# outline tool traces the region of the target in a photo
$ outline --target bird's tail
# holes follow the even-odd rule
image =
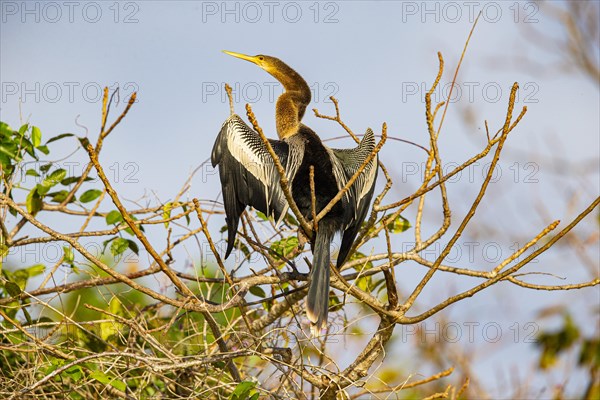
[[[314,337],[318,334],[320,330],[326,326],[328,311],[328,301],[330,274],[330,247],[334,232],[326,223],[320,223],[316,234],[314,250],[313,265],[310,275],[310,280],[307,301],[307,316],[311,323],[311,331]]]

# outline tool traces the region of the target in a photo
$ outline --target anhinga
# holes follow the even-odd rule
[[[353,149],[332,149],[324,145],[318,136],[309,128],[300,122],[311,99],[311,94],[308,84],[299,74],[279,59],[264,55],[251,56],[225,51],[229,55],[249,61],[259,66],[278,80],[285,90],[276,102],[276,128],[280,140],[269,140],[284,168],[291,187],[292,196],[303,216],[308,220],[312,219],[312,196],[310,186],[310,166],[314,168],[314,197],[316,201],[316,214],[321,211],[363,164],[375,147],[375,140],[372,130],[368,129],[359,145]],[[238,115],[233,114],[225,121],[215,142],[211,157],[213,166],[219,166],[228,231],[227,258],[233,248],[240,217],[246,206],[250,206],[278,220],[287,213],[288,204],[281,188],[279,173],[263,141]],[[346,259],[368,210],[373,193],[377,174],[377,157],[374,157],[342,198],[318,223],[316,231],[312,238],[313,260],[307,302],[307,315],[313,326],[313,332],[324,327],[327,321],[330,271],[330,246],[335,232],[342,232],[342,240],[336,267],[341,268]]]

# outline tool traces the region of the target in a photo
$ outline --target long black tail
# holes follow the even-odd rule
[[[313,254],[313,266],[311,271],[309,289],[307,299],[307,316],[312,325],[311,330],[314,336],[321,329],[325,327],[327,322],[330,273],[330,246],[335,231],[325,223],[321,222],[317,230]]]

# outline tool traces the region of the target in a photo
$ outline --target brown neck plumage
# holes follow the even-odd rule
[[[285,92],[278,98],[276,106],[276,126],[279,137],[283,139],[297,133],[300,126],[300,122],[311,99],[311,92],[309,87],[305,80],[298,73],[281,61],[278,61],[273,67],[266,70],[283,85]]]

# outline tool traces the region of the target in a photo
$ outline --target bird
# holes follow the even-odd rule
[[[290,186],[292,197],[302,215],[308,220],[312,220],[313,210],[318,214],[345,186],[375,149],[375,137],[372,130],[368,129],[357,147],[350,149],[333,149],[326,146],[315,132],[301,121],[311,100],[311,90],[302,76],[278,58],[262,54],[253,56],[227,51],[223,52],[229,55],[253,63],[271,75],[283,85],[284,91],[276,100],[275,115],[276,129],[279,139],[268,139],[284,170]],[[250,206],[279,221],[287,214],[289,207],[280,183],[280,175],[271,155],[259,134],[247,125],[238,114],[233,113],[223,124],[214,144],[211,156],[212,167],[218,166],[228,233],[226,259],[233,249],[240,217],[246,208]],[[376,154],[363,170],[346,193],[317,224],[311,240],[313,257],[306,303],[306,312],[311,325],[311,331],[314,336],[327,326],[331,261],[330,248],[335,234],[340,233],[342,238],[335,267],[339,269],[345,262],[368,211],[376,183],[378,160]],[[310,170],[312,165],[314,173],[314,196],[311,191]],[[313,195],[316,205],[312,205]]]

